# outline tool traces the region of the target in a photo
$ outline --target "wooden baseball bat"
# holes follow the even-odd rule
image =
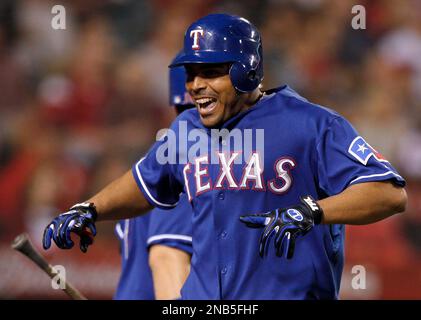
[[[39,267],[48,274],[48,276],[52,279],[58,275],[58,273],[54,271],[53,267],[48,263],[45,259],[35,248],[31,242],[29,238],[27,233],[22,233],[16,237],[13,241],[11,245],[12,248],[20,252],[26,256],[30,259]],[[77,300],[87,300],[87,298],[82,294],[70,283],[61,277],[60,280],[64,282],[64,287],[63,291],[69,295],[72,299]]]

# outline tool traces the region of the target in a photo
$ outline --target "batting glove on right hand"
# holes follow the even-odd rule
[[[314,225],[320,223],[323,212],[314,199],[310,196],[300,197],[301,204],[287,208],[276,209],[266,213],[241,216],[240,221],[244,223],[249,227],[254,228],[265,228],[261,236],[259,243],[259,253],[261,257],[267,255],[268,239],[275,235],[274,242],[277,256],[281,257],[285,251],[287,259],[291,259],[294,253],[296,237],[304,235],[312,229]]]
[[[88,246],[93,243],[93,238],[96,234],[95,222],[97,217],[97,213],[94,204],[90,203],[80,203],[82,204],[77,204],[70,208],[70,210],[61,214],[57,217],[45,228],[43,236],[43,248],[46,250],[50,248],[52,239],[60,249],[69,249],[73,247],[74,243],[71,238],[71,232],[76,233],[80,238],[80,250],[83,252],[87,252]]]

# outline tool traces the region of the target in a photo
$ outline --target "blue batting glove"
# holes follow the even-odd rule
[[[270,238],[274,236],[274,244],[276,249],[276,253],[279,257],[286,255],[287,259],[291,259],[294,253],[296,237],[300,235],[303,236],[312,229],[315,224],[320,224],[323,212],[321,208],[311,196],[300,197],[301,203],[295,206],[287,208],[276,209],[267,213],[241,216],[240,221],[244,223],[249,227],[254,228],[265,228],[260,238],[259,245],[259,253],[262,258],[267,254],[268,248],[267,244]]]
[[[52,239],[60,249],[69,249],[73,247],[74,243],[71,238],[71,232],[76,233],[80,238],[80,248],[82,252],[87,252],[88,246],[93,243],[93,239],[96,234],[95,222],[97,217],[96,209],[93,203],[81,203],[75,205],[68,211],[61,214],[57,217],[45,228],[43,236],[43,248],[46,250],[50,248]]]

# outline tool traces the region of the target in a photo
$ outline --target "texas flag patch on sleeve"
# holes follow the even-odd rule
[[[360,136],[357,136],[352,142],[349,147],[348,152],[355,158],[364,165],[366,166],[370,158],[373,156],[379,161],[382,162],[388,162],[381,153],[380,153],[372,147]]]

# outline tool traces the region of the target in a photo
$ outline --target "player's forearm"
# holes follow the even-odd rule
[[[165,300],[176,299],[180,297],[180,291],[190,271],[190,255],[182,250],[162,245],[155,245],[150,248],[149,263],[152,271],[154,284],[155,296],[156,300]]]
[[[113,181],[98,193],[87,201],[95,204],[98,215],[97,221],[105,220],[114,220],[134,217],[147,211],[152,208],[140,191],[130,170],[121,177]]]
[[[407,199],[406,193],[404,189],[387,182],[371,182],[353,185],[337,195],[318,201],[318,203],[322,208],[324,213],[322,223],[329,224],[367,224],[382,220],[396,213],[402,212],[405,210]]]

